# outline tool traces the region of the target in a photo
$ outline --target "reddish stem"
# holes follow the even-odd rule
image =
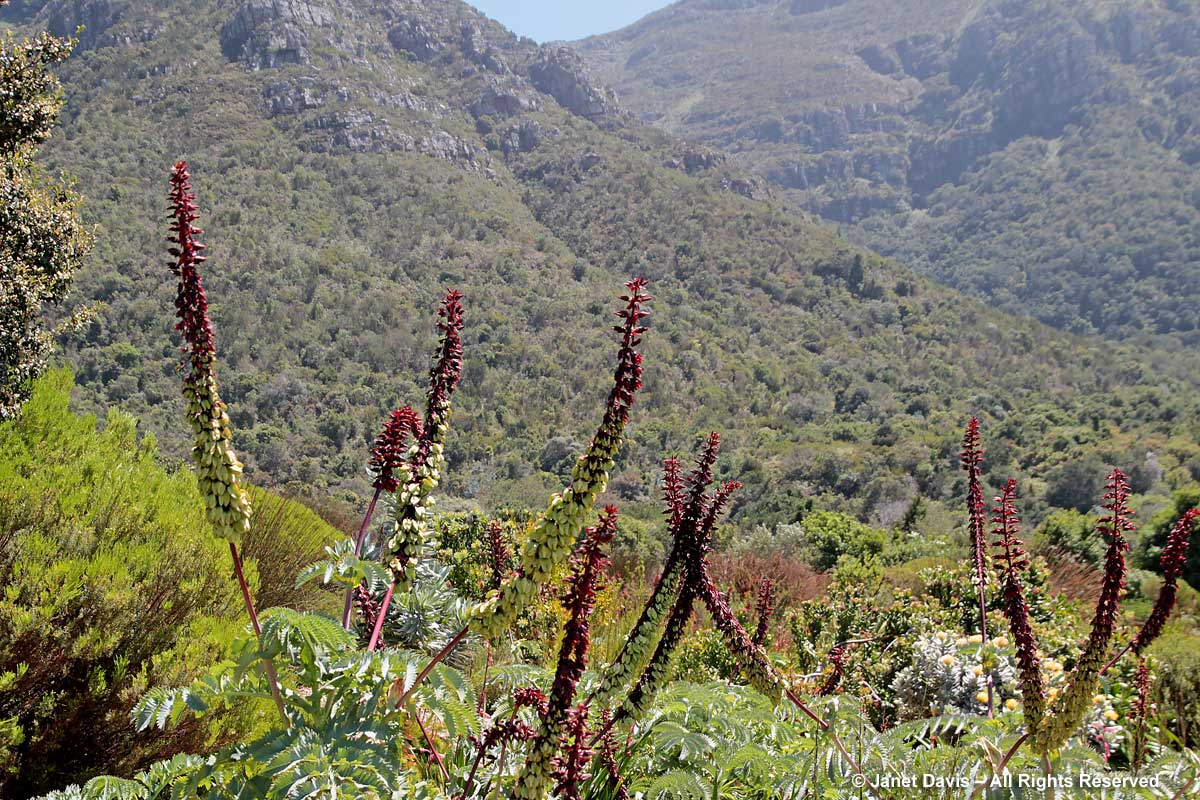
[[[355,540],[355,545],[353,553],[356,558],[361,554],[365,539],[367,530],[383,488],[376,487],[373,497],[367,510]],[[350,630],[351,626],[352,608],[354,588],[347,589],[344,605],[343,618],[343,626],[346,630]]]
[[[394,582],[388,588],[380,608],[368,645],[368,652],[374,651],[376,648],[380,639],[383,625],[395,588]]]
[[[1133,644],[1133,639],[1128,644],[1116,653],[1103,667],[1098,674],[1103,676],[1125,653],[1129,651]]]
[[[457,647],[469,632],[469,627],[464,627],[430,662],[415,679],[411,685],[403,693],[397,702],[397,707],[402,706],[434,668],[440,662],[452,651]]]
[[[864,780],[864,785],[877,800],[884,800],[884,797],[872,783],[870,779],[863,771],[861,766],[846,748],[830,724],[814,713],[795,693],[792,689],[786,689],[785,693],[789,700],[803,713],[816,723],[828,736],[852,770]]]
[[[447,769],[439,753],[422,721],[419,713],[414,708],[414,718],[424,738],[430,749],[432,758],[439,768],[445,780],[449,781],[450,777]]]
[[[234,567],[235,574],[239,583],[247,611],[260,646],[262,633],[260,622],[245,578],[242,560],[234,542],[230,541],[229,545]],[[286,726],[290,726],[290,721],[288,717],[280,689],[277,675],[272,659],[264,659],[264,665],[271,691],[282,719]]]

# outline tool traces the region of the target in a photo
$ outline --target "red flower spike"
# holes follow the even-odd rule
[[[1131,649],[1139,655],[1160,635],[1175,606],[1178,593],[1178,579],[1182,573],[1187,557],[1190,536],[1200,515],[1200,509],[1193,508],[1187,511],[1177,522],[1169,533],[1167,543],[1160,557],[1160,566],[1164,578],[1164,582],[1151,613],[1132,642]]]
[[[431,447],[444,433],[443,429],[447,422],[450,400],[460,379],[463,365],[463,350],[461,340],[461,332],[464,320],[461,292],[449,290],[438,312],[440,319],[437,325],[442,334],[437,355],[430,373],[430,385],[427,396],[427,406],[424,423],[412,469],[414,474],[427,463]]]
[[[968,423],[963,439],[960,460],[962,467],[968,474],[968,493],[967,504],[969,516],[969,535],[978,593],[980,597],[980,618],[981,634],[986,642],[987,637],[986,624],[986,603],[984,595],[986,585],[988,560],[986,526],[985,528],[986,510],[981,479],[981,466],[984,453],[980,440],[978,419],[973,417]]]
[[[752,638],[753,643],[761,647],[765,645],[769,627],[770,620],[774,610],[773,600],[774,602],[773,581],[765,577],[761,582],[757,593],[756,606],[757,627]]]
[[[565,750],[553,759],[555,787],[552,796],[566,800],[581,800],[580,786],[590,778],[588,767],[592,758],[587,722],[589,711],[588,704],[580,704],[569,712],[564,731]]]
[[[663,460],[663,492],[666,509],[665,513],[669,520],[669,531],[673,536],[677,530],[683,515],[684,501],[684,486],[680,470],[680,461],[676,458],[668,458]]]
[[[1073,735],[1088,708],[1100,674],[1105,665],[1105,660],[1116,624],[1126,571],[1125,554],[1129,547],[1124,534],[1135,529],[1132,519],[1133,513],[1127,505],[1129,489],[1124,473],[1114,468],[1107,481],[1104,507],[1108,513],[1099,521],[1098,530],[1109,539],[1101,590],[1096,606],[1088,639],[1071,675],[1069,685],[1056,702],[1054,713],[1036,734],[1035,745],[1042,753],[1057,749]]]
[[[411,407],[405,406],[391,412],[381,432],[374,442],[369,462],[370,468],[376,476],[373,486],[391,494],[398,488],[398,480],[393,473],[405,463],[408,439],[420,439],[422,426],[415,412]]]
[[[514,710],[526,707],[534,709],[540,717],[545,717],[549,707],[547,698],[543,692],[535,687],[530,686],[517,689],[513,694]]]
[[[178,320],[176,330],[182,332],[194,374],[209,367],[215,356],[214,336],[208,314],[208,305],[204,288],[197,266],[207,260],[200,254],[206,247],[195,239],[204,232],[192,224],[199,218],[186,161],[176,162],[170,181],[171,216],[173,220],[170,229],[173,235],[167,239],[175,245],[168,252],[177,259],[170,265],[173,272],[180,279],[175,304]]]
[[[1011,632],[1016,650],[1020,686],[1024,703],[1027,730],[1032,731],[1040,723],[1045,711],[1045,694],[1038,654],[1038,642],[1030,624],[1029,607],[1023,591],[1021,573],[1028,565],[1023,543],[1019,536],[1021,523],[1016,506],[1017,481],[1009,479],[1003,488],[1003,493],[995,499],[996,505],[992,514],[994,546],[1000,553],[995,563],[1004,599],[1003,611]]]
[[[1093,619],[1089,645],[1098,645],[1102,641],[1106,646],[1116,624],[1120,596],[1125,584],[1126,567],[1124,553],[1130,548],[1123,535],[1136,529],[1132,521],[1133,513],[1126,503],[1130,492],[1124,473],[1118,468],[1110,474],[1104,498],[1107,502],[1102,506],[1109,512],[1099,520],[1098,530],[1110,539],[1105,561],[1105,571],[1101,592]]]
[[[836,691],[843,677],[845,662],[848,655],[848,647],[841,645],[836,645],[829,651],[829,657],[831,668],[830,672],[817,690],[818,696],[830,696]]]
[[[569,588],[562,601],[568,616],[561,645],[555,679],[551,689],[551,703],[550,716],[565,715],[572,704],[576,688],[586,666],[586,657],[590,642],[590,621],[598,591],[602,588],[602,575],[609,563],[602,550],[615,538],[618,512],[616,506],[607,506],[602,513],[599,524],[587,530],[585,540],[572,558],[572,574],[566,579]]]
[[[602,575],[608,564],[603,551],[616,535],[617,508],[608,505],[602,512],[599,524],[586,530],[586,538],[572,557],[572,574],[567,578],[568,590],[561,601],[568,614],[547,709],[536,737],[529,747],[527,756],[511,795],[516,798],[543,798],[557,774],[575,774],[573,765],[564,772],[559,752],[564,738],[575,738],[571,748],[587,748],[585,723],[587,704],[581,705],[583,721],[573,704],[578,685],[586,667],[590,638],[590,621]],[[575,756],[582,758],[583,751],[579,750]],[[572,733],[572,725],[581,728]]]
[[[1145,752],[1146,724],[1150,711],[1149,695],[1150,689],[1150,675],[1145,657],[1139,657],[1137,671],[1135,679],[1135,696],[1130,715],[1134,730],[1131,760],[1131,766],[1135,772],[1141,767]]]
[[[630,293],[620,297],[627,305],[615,314],[624,320],[624,324],[613,328],[623,336],[618,355],[618,365],[615,371],[614,386],[609,395],[603,428],[608,428],[615,424],[623,427],[628,419],[628,412],[634,401],[635,394],[642,386],[642,355],[635,350],[648,327],[638,324],[650,314],[643,307],[653,299],[644,292],[645,279],[637,278],[625,284]]]
[[[502,525],[498,522],[492,521],[488,526],[486,543],[488,565],[491,571],[491,584],[492,588],[500,586],[510,573],[513,565],[513,555],[504,537]]]
[[[601,722],[603,733],[599,740],[599,762],[607,777],[608,788],[614,800],[629,800],[629,793],[620,772],[616,757],[618,749],[614,734],[611,729],[611,713],[605,708],[601,713]]]

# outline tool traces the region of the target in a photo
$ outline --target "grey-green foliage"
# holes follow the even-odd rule
[[[206,796],[212,798],[297,798],[422,797],[421,779],[405,771],[403,713],[387,698],[394,685],[402,690],[410,687],[425,659],[417,654],[400,651],[357,652],[355,637],[329,616],[273,608],[263,616],[262,648],[255,637],[245,638],[237,661],[218,664],[206,676],[186,687],[152,690],[134,707],[133,719],[140,730],[171,727],[187,716],[210,714],[230,705],[256,703],[270,709],[270,690],[261,671],[265,658],[273,658],[281,669],[288,719],[253,739],[231,745],[204,759],[180,757],[128,781],[107,780],[58,797],[137,798]],[[452,735],[465,738],[479,731],[466,680],[451,668],[439,667],[414,696],[426,714]]]

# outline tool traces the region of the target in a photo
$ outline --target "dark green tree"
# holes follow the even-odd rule
[[[1200,507],[1200,487],[1190,486],[1173,492],[1171,504],[1156,513],[1144,530],[1137,552],[1141,565],[1145,568],[1161,572],[1159,561],[1169,533],[1179,519],[1191,508]],[[1200,542],[1196,541],[1199,535],[1193,530],[1191,545],[1188,550],[1181,577],[1193,588],[1200,587]]]
[[[47,322],[44,313],[48,307],[63,304],[75,273],[90,249],[92,237],[79,218],[80,198],[62,178],[46,178],[33,160],[38,147],[49,138],[64,101],[61,86],[48,68],[66,59],[75,43],[46,34],[21,41],[6,33],[0,41],[0,419],[13,418],[29,395],[31,381],[44,370],[55,335],[80,324],[83,315],[78,312],[55,326]],[[0,8],[9,1],[0,0]]]

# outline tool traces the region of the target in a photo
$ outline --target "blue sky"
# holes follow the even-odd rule
[[[502,23],[515,33],[529,37],[539,42],[579,39],[589,35],[608,32],[632,23],[649,12],[667,6],[671,0],[540,0],[466,0],[474,7]]]

